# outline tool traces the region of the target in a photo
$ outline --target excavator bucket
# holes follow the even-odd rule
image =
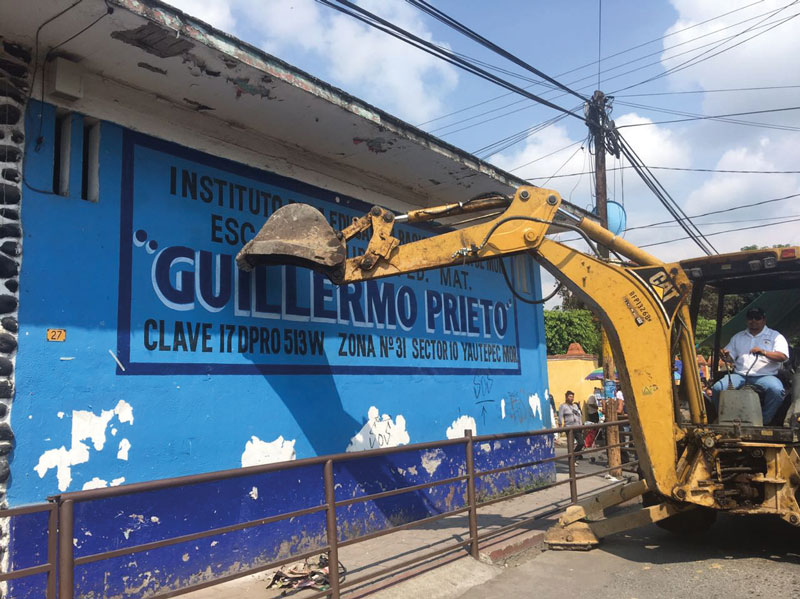
[[[319,210],[306,204],[295,203],[284,206],[273,213],[254,238],[243,247],[236,257],[237,264],[240,269],[248,271],[259,265],[293,265],[308,268],[323,274],[335,283],[343,278],[346,255],[345,243],[337,235]]]

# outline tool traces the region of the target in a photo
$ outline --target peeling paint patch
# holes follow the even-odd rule
[[[480,446],[481,451],[485,453],[487,453],[491,452],[491,445],[488,443],[481,443]]]
[[[144,62],[140,62],[136,64],[139,67],[152,72],[163,75],[167,75],[167,71],[163,69],[157,67]]]
[[[269,77],[263,77],[260,82],[251,82],[250,78],[243,77],[235,78],[227,77],[229,83],[233,84],[236,90],[236,97],[238,98],[245,94],[249,95],[260,96],[261,98],[276,99],[274,96],[271,96],[271,89],[267,86],[273,82]]]
[[[63,492],[67,490],[72,481],[71,466],[86,463],[90,460],[90,447],[85,441],[90,441],[93,448],[98,452],[103,450],[106,442],[106,431],[111,420],[116,416],[121,423],[133,424],[133,414],[132,407],[125,400],[120,400],[113,410],[102,410],[99,416],[89,411],[72,411],[72,418],[70,450],[65,446],[45,451],[40,457],[34,469],[40,478],[44,478],[45,474],[51,469],[55,468],[59,490]],[[92,480],[85,484],[92,484]]]
[[[206,75],[212,77],[220,77],[220,71],[209,69],[205,61],[191,53],[188,53],[183,56],[183,63],[189,65],[189,71],[191,75],[198,77]]]
[[[534,418],[542,419],[541,401],[538,393],[534,393],[533,395],[529,396],[528,401],[532,411]]]
[[[393,145],[393,142],[381,137],[368,139],[355,137],[357,138],[353,138],[353,144],[358,145],[362,143],[366,143],[368,150],[375,153],[384,153],[389,150],[389,146]]]
[[[421,459],[421,466],[427,471],[430,476],[433,476],[443,460],[445,456],[444,452],[440,449],[433,449],[422,454]]]
[[[101,479],[95,476],[93,479],[83,484],[82,490],[87,490],[103,488],[107,487],[108,484],[106,480]]]
[[[505,406],[505,398],[501,399],[501,418],[504,419],[505,419],[506,415]]]
[[[179,55],[189,51],[195,44],[183,38],[176,37],[174,32],[151,22],[134,29],[115,31],[110,34],[112,38],[137,47],[160,58],[166,58]]]
[[[199,112],[200,111],[214,110],[214,108],[196,101],[183,97],[183,101],[195,110]]]
[[[249,494],[249,495],[253,500],[257,500],[258,498],[258,488],[254,486],[251,490]]]
[[[477,435],[477,427],[475,419],[469,416],[463,415],[451,423],[451,426],[446,429],[446,438],[450,439],[459,438],[464,436],[464,431],[468,429],[472,431],[473,435]]]
[[[271,442],[265,442],[261,440],[256,436],[252,436],[250,440],[246,442],[246,446],[241,458],[241,463],[242,467],[294,460],[296,459],[295,447],[295,440],[286,440],[281,436]]]
[[[359,432],[352,437],[346,449],[347,452],[352,452],[387,447],[396,447],[410,443],[410,437],[406,429],[406,422],[403,415],[397,414],[395,421],[387,414],[380,415],[377,407],[371,406],[368,411],[368,419]]]
[[[118,448],[117,459],[128,461],[128,455],[131,444],[127,438],[123,438],[120,442]]]

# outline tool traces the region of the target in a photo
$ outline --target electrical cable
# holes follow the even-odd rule
[[[608,60],[670,37],[700,26],[763,2],[765,0],[757,0],[757,1],[716,16],[682,29],[674,31],[665,35],[629,48],[608,56],[601,59],[601,62]],[[415,126],[420,127],[479,106],[502,98],[512,94],[514,92],[508,92],[495,97],[418,124]],[[561,77],[580,70],[593,66],[598,61],[593,61],[556,75],[556,77]],[[657,53],[660,53],[670,48],[664,48]],[[693,41],[700,38],[698,37],[688,41]]]
[[[800,174],[800,170],[789,170],[771,171],[751,170],[717,169],[655,166],[648,166],[652,170],[659,170],[689,172],[724,173],[729,174],[747,174],[770,175]],[[554,175],[549,177],[543,176],[525,178],[529,181],[534,181],[549,178],[564,178],[578,176],[592,173],[595,171],[582,171],[580,172],[558,175]],[[624,166],[614,167],[606,170],[615,171],[623,171],[627,169],[633,169],[630,165]]]
[[[718,115],[710,115],[690,117],[681,119],[677,119],[644,123],[635,123],[624,125],[618,125],[617,129],[654,125],[669,124],[683,122],[700,120],[719,119],[729,117],[756,114],[760,114],[791,111],[800,110],[800,106],[789,107],[751,111]],[[791,128],[795,130],[800,130],[797,128]]]
[[[78,0],[46,20],[37,28],[34,39],[34,71],[32,76],[30,88],[26,103],[30,100],[34,92],[36,77],[38,70],[39,36],[43,27],[66,13],[80,4],[84,0]],[[102,19],[113,13],[113,8],[108,4],[108,0],[104,0],[106,7],[106,12],[71,36],[60,42],[48,50],[42,62],[42,78],[44,77],[44,67],[53,51],[78,37],[93,27]],[[34,152],[39,150],[43,141],[42,131],[43,131],[44,82],[42,79],[41,89],[40,104],[37,135],[35,140]],[[51,190],[40,189],[30,184],[26,175],[26,169],[23,169],[22,182],[28,189],[35,192],[48,195],[61,195]]]
[[[738,124],[760,128],[791,131],[800,131],[800,127],[791,126],[740,119],[728,118],[724,115],[720,116],[699,114],[680,110],[671,109],[636,103],[621,101],[617,101],[623,106],[686,117],[691,117],[695,119],[709,119],[727,123]]]
[[[785,23],[797,17],[800,13],[795,14],[776,23],[766,29],[732,46],[723,49],[709,56],[704,56],[708,53],[728,42],[730,39],[720,42],[716,47],[671,68],[648,79],[632,85],[616,90],[613,93],[626,90],[664,77],[668,75],[690,67],[710,59],[720,54],[733,49],[748,41],[760,36]],[[774,16],[799,2],[800,0],[794,0],[794,1],[778,9],[758,23],[736,34],[732,39],[740,36],[763,24]]]
[[[794,222],[799,222],[800,218],[796,218],[777,223],[772,223],[756,225],[749,227],[744,227],[731,229],[707,234],[706,236],[713,236],[736,232],[779,225]],[[672,243],[689,239],[689,237],[685,237],[681,238],[675,239],[638,246],[641,248],[650,247]]]
[[[556,288],[547,296],[539,300],[531,300],[519,294],[516,290],[508,274],[503,258],[502,257],[498,259],[500,264],[501,270],[508,288],[512,293],[515,298],[527,304],[537,305],[545,303],[554,297],[560,291],[563,286],[563,282],[558,282]]]
[[[696,219],[711,215],[722,214],[742,209],[783,201],[794,198],[800,197],[800,193],[796,193],[781,197],[764,200],[752,203],[744,204],[690,216],[692,219]],[[673,224],[673,220],[661,221],[633,227],[626,228],[624,232],[654,227],[662,225],[669,225]],[[562,242],[566,243],[579,240],[579,238],[566,239]]]
[[[737,92],[748,91],[767,91],[783,89],[793,89],[800,88],[800,85],[787,85],[783,86],[767,86],[755,87],[733,88],[716,89],[706,90],[693,90],[666,92],[658,92],[635,94],[615,94],[616,98],[646,97],[675,95],[698,94]]]
[[[442,11],[436,8],[424,0],[407,0],[405,1],[445,24],[501,56],[544,79],[553,85],[585,102],[589,99],[585,97],[522,60],[513,54],[498,46],[478,33],[462,24]]]
[[[702,233],[670,195],[625,140],[621,134],[617,133],[620,151],[624,154],[630,164],[634,166],[634,169],[671,215],[675,219],[694,242],[708,255],[718,253],[712,244],[706,240]]]
[[[606,77],[606,82],[656,65],[661,66],[664,61],[673,59],[719,43],[720,39],[667,57],[663,56],[663,52],[679,47],[750,21],[757,19],[766,14],[773,14],[774,9],[739,22],[702,35],[680,43],[626,62],[604,70],[603,73],[607,74],[615,70],[622,68],[651,56],[659,55],[659,59],[655,61],[610,77]],[[532,108],[534,105],[528,105],[493,118],[478,122],[473,125],[444,133],[437,133],[443,130],[481,117],[525,102],[525,99],[520,99],[491,110],[430,130],[431,133],[436,133],[441,136],[447,136],[501,117]],[[455,112],[450,114],[455,114],[501,98],[511,94],[510,92]],[[573,81],[567,85],[574,85],[593,78],[592,74]],[[732,40],[738,33],[721,40],[723,42]],[[560,94],[551,99],[555,100],[564,96],[564,94]],[[589,89],[592,84],[579,89]],[[439,120],[435,119],[422,124]],[[569,72],[583,68],[579,67]]]
[[[574,153],[570,155],[567,159],[555,172],[553,176],[557,175],[559,171],[571,161],[578,152],[584,149],[583,144],[577,149],[576,149]],[[544,186],[549,182],[552,176],[546,180],[541,185]]]
[[[486,80],[517,93],[529,99],[574,117],[585,122],[585,118],[578,114],[555,104],[506,81],[480,68],[457,56],[450,51],[429,42],[399,27],[347,0],[315,0],[318,2],[333,9],[353,17],[400,40],[425,51]],[[339,6],[335,2],[344,6]]]

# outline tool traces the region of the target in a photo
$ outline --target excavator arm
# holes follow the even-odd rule
[[[411,212],[400,217],[377,205],[338,234],[332,230],[320,212],[308,205],[294,204],[279,209],[237,256],[238,267],[248,269],[261,264],[296,264],[322,272],[338,285],[501,257],[527,252],[593,310],[607,330],[627,402],[631,425],[648,487],[670,498],[678,487],[677,439],[682,433],[677,427],[673,393],[672,356],[679,352],[686,365],[697,362],[686,302],[691,285],[678,264],[665,264],[585,218],[568,225],[593,242],[603,244],[629,262],[619,265],[578,251],[546,237],[562,202],[557,192],[533,187],[520,187],[511,201],[501,196]],[[417,222],[454,214],[503,208],[503,212],[488,222],[403,244],[391,234],[395,221]],[[686,368],[691,421],[697,426],[706,423],[697,369]],[[371,227],[372,233],[365,254],[347,259],[346,240]]]

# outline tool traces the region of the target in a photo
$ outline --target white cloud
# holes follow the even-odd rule
[[[266,3],[249,0],[229,0],[221,2],[210,0],[171,0],[171,4],[225,31],[243,38],[277,57],[310,71],[314,75],[342,87],[347,91],[411,122],[421,122],[445,112],[443,97],[458,86],[457,70],[445,62],[352,18],[310,0],[275,0]],[[424,23],[420,12],[403,2],[380,2],[376,0],[364,0],[358,4],[427,41],[436,41]]]
[[[186,13],[211,25],[216,28],[229,33],[233,33],[235,29],[236,23],[231,11],[231,5],[229,2],[217,0],[171,0],[167,3]]]

